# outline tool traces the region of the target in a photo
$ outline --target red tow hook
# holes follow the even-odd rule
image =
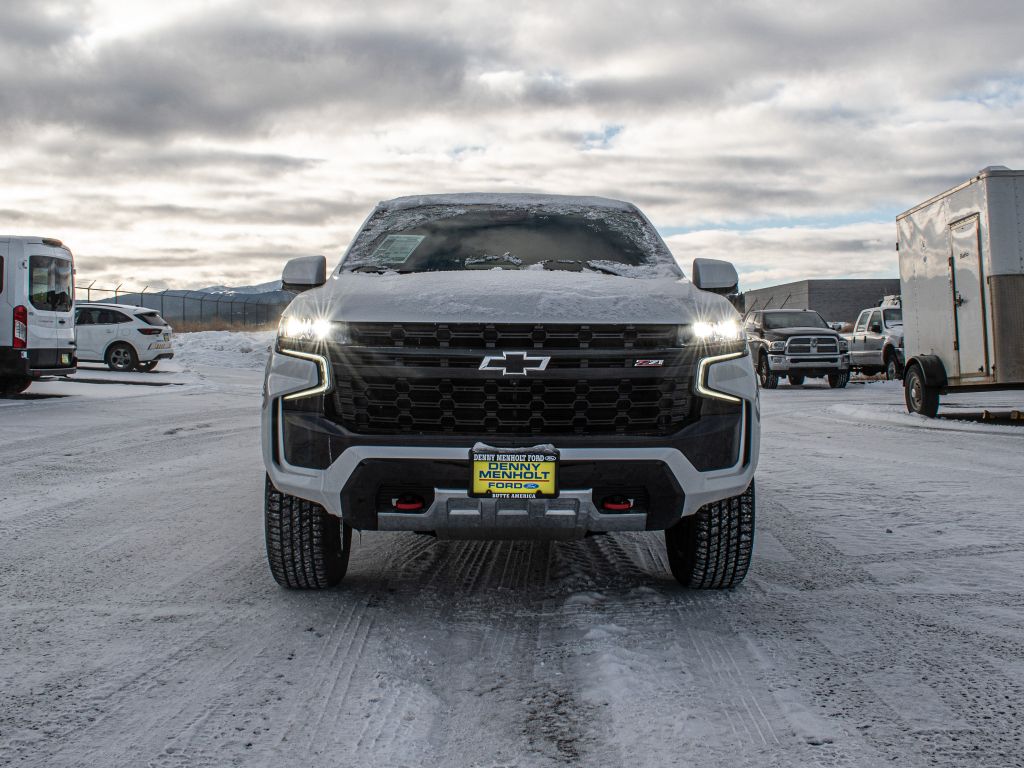
[[[633,500],[622,496],[610,496],[602,500],[601,506],[604,510],[612,512],[622,512],[629,511],[633,506]]]
[[[393,500],[393,508],[398,511],[407,512],[416,512],[421,511],[424,507],[424,502],[421,497],[414,495],[404,495]]]

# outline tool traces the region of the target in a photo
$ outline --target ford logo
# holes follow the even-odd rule
[[[527,483],[523,484],[523,488],[534,490],[540,488],[539,484],[535,483]]]

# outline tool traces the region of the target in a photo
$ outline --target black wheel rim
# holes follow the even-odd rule
[[[919,377],[914,372],[911,377],[908,389],[910,397],[912,409],[917,412],[921,412],[921,406],[923,398],[923,388]]]
[[[131,365],[131,358],[128,350],[121,348],[117,348],[111,352],[111,362],[114,367],[120,370],[128,369]]]

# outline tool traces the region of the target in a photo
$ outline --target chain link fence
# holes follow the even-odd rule
[[[154,309],[173,326],[264,326],[274,324],[296,294],[283,290],[278,290],[252,294],[238,293],[212,293],[175,289],[157,291],[124,289],[122,284],[114,288],[98,287],[94,282],[87,285],[75,285],[76,301],[121,303]]]

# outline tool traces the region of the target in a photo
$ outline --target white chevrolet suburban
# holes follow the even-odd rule
[[[261,438],[266,469],[265,528],[270,571],[279,583],[292,588],[326,588],[340,581],[347,570],[352,530],[421,531],[445,538],[571,538],[604,532],[664,530],[670,567],[683,586],[727,589],[742,581],[749,565],[754,532],[754,477],[759,445],[759,404],[756,378],[738,316],[725,295],[737,291],[737,272],[728,262],[696,258],[691,281],[686,279],[658,232],[634,205],[606,199],[526,195],[446,195],[401,198],[379,204],[363,224],[335,271],[328,276],[324,256],[295,258],[284,268],[284,286],[301,292],[285,311],[265,375]]]

